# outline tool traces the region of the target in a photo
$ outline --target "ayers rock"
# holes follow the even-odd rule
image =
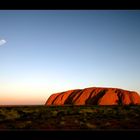
[[[69,90],[67,91],[54,94],[53,94],[50,96],[45,104],[46,105],[140,105],[140,96],[137,92],[124,90],[123,89],[113,88],[107,88],[95,87],[91,87],[89,88],[81,89]]]

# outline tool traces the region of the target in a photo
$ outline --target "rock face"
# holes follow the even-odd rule
[[[54,94],[53,94],[50,96],[45,104],[46,105],[131,105],[129,104],[136,105],[140,105],[140,96],[137,92],[124,90],[123,89],[113,88],[107,88],[93,87],[89,87],[91,88],[79,89],[71,90]]]

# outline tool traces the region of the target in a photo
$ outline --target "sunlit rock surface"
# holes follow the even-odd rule
[[[46,105],[140,105],[140,96],[137,92],[133,91],[129,91],[117,88],[109,88],[93,87],[89,87],[91,88],[79,89],[71,90],[54,94],[53,94],[50,96],[45,104]]]

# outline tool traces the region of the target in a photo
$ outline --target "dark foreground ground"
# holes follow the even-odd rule
[[[136,130],[140,129],[140,106],[13,106],[5,107],[7,106],[3,107],[0,107],[0,130],[54,130]]]

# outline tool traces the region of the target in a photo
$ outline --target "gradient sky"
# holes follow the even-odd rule
[[[0,104],[44,104],[47,99],[52,93],[73,89],[91,87],[95,86],[98,87],[116,87],[136,91],[140,93],[140,10],[136,11],[132,10],[127,11],[125,10],[120,11],[104,10],[61,10],[19,10],[0,10],[0,39],[4,39],[6,43],[0,46]]]

